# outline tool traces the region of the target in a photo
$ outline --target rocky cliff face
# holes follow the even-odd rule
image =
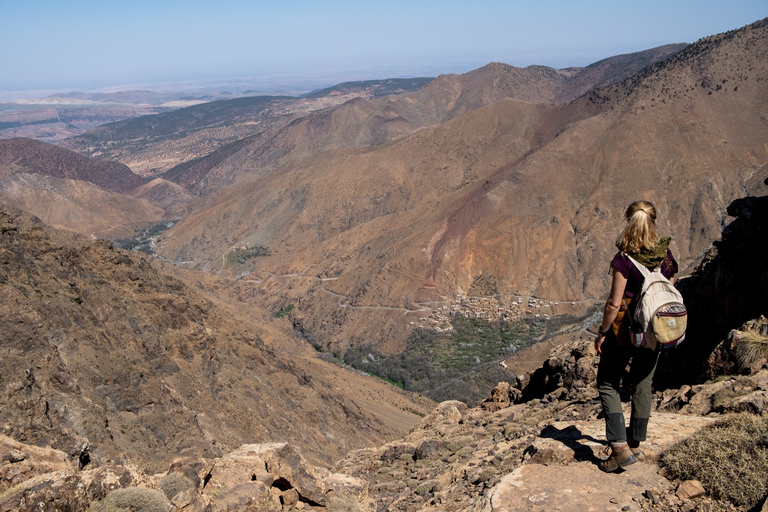
[[[680,280],[678,286],[683,294],[689,311],[689,326],[685,341],[677,351],[662,360],[661,378],[679,384],[682,380],[701,375],[711,378],[716,376],[703,366],[717,345],[728,336],[730,330],[762,315],[768,314],[768,257],[768,199],[763,185],[760,196],[749,196],[732,202],[727,209],[728,215],[734,218],[724,229],[721,237],[706,254],[691,276]]]

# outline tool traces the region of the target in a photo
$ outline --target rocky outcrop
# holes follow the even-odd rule
[[[145,485],[148,479],[129,463],[121,464],[115,463],[95,468],[79,469],[79,461],[60,450],[23,444],[0,434],[0,454],[2,454],[2,464],[0,468],[0,511],[79,510],[87,510],[91,503],[102,499],[115,489]]]
[[[593,347],[593,339],[587,336],[583,336],[577,342],[556,346],[552,349],[548,359],[526,379],[522,391],[521,400],[534,397],[542,397],[547,400],[568,398],[573,399],[590,394],[595,385],[597,374],[597,366],[599,359]]]
[[[704,257],[701,263],[690,277],[680,280],[678,287],[684,295],[689,313],[688,328],[685,342],[675,351],[661,359],[657,376],[674,387],[698,377],[711,378],[719,371],[706,363],[720,342],[726,338],[731,330],[768,312],[768,259],[768,196],[740,198],[731,203],[727,210],[729,215],[736,218],[723,229],[721,240],[714,242],[713,247]],[[722,353],[713,358],[723,357]]]
[[[710,355],[704,366],[703,376],[711,380],[723,375],[744,374],[752,374],[759,370],[768,363],[768,319],[761,314],[760,318],[746,322],[740,329],[731,331],[725,340],[720,343]]]
[[[7,451],[24,460],[4,461],[0,475],[0,511],[73,510],[166,510],[209,511],[246,510],[271,511],[318,509],[355,512],[371,512],[376,509],[368,495],[368,482],[311,465],[292,447],[284,443],[245,445],[219,459],[180,459],[174,462],[166,473],[147,477],[129,466],[111,463],[98,468],[78,471],[63,452],[16,443],[0,437],[4,460]]]
[[[102,510],[139,499],[164,504],[164,510],[210,511],[243,510],[437,511],[503,512],[517,510],[695,510],[741,510],[701,494],[696,484],[671,480],[658,468],[659,455],[671,445],[687,437],[726,413],[744,411],[760,414],[767,410],[768,368],[714,382],[656,392],[656,406],[649,423],[649,438],[642,446],[646,459],[617,474],[603,474],[596,464],[605,456],[604,421],[594,385],[567,386],[582,376],[592,375],[596,359],[588,353],[591,335],[584,333],[580,339],[553,346],[543,380],[555,383],[554,390],[518,403],[522,383],[500,383],[485,403],[473,409],[458,401],[443,402],[418,422],[404,438],[375,447],[352,451],[330,469],[309,464],[294,446],[284,443],[248,444],[216,458],[190,457],[176,459],[164,473],[148,476],[123,461],[78,470],[78,459],[60,451],[35,448],[8,440],[3,446],[5,490],[0,490],[0,508],[30,510],[39,503],[72,510]],[[584,361],[577,372],[564,360]]]

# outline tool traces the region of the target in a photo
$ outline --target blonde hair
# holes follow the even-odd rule
[[[616,244],[619,249],[623,252],[637,253],[644,249],[651,250],[655,248],[659,240],[655,224],[656,218],[656,210],[653,204],[647,201],[641,200],[631,203],[625,213],[627,224],[618,237]]]

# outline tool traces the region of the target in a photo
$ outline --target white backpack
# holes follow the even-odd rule
[[[663,348],[671,348],[675,347],[684,340],[687,323],[687,311],[684,305],[682,295],[674,286],[661,272],[659,266],[651,272],[644,266],[628,256],[644,277],[642,288],[636,304],[631,331],[633,344],[655,349],[658,344]]]

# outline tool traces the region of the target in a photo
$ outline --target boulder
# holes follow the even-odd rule
[[[41,475],[49,472],[76,469],[78,463],[64,452],[60,450],[24,444],[4,435],[0,435],[0,454],[3,464],[0,468],[0,493],[11,487],[15,486],[35,476]]]
[[[489,412],[493,412],[510,406],[510,384],[507,382],[499,382],[492,390],[489,398],[480,403],[482,408]]]
[[[345,503],[351,507],[368,507],[368,482],[349,476],[335,474],[326,469],[310,465],[297,450],[285,443],[246,444],[216,461],[202,491],[222,506],[230,506],[236,502],[240,503],[246,495],[255,496],[260,502],[269,503],[269,495],[282,498],[295,495],[285,492],[294,489],[297,497],[296,502],[303,502],[315,506],[327,507],[332,496],[336,503]],[[272,479],[271,486],[267,487],[266,482]],[[279,492],[270,494],[273,489]],[[269,478],[263,472],[271,474]]]
[[[696,480],[688,480],[681,483],[676,491],[676,496],[682,500],[693,499],[705,495],[706,491],[700,482]]]
[[[446,444],[444,441],[435,439],[426,439],[419,444],[414,454],[416,459],[418,460],[431,458],[437,456],[442,450],[446,448]]]
[[[465,403],[455,400],[449,400],[441,403],[419,422],[411,431],[421,431],[429,429],[434,429],[437,431],[442,431],[444,427],[459,424],[463,419],[464,415],[467,411],[468,407]]]
[[[392,461],[400,458],[404,455],[407,455],[410,459],[414,458],[417,448],[417,447],[414,443],[406,442],[398,442],[396,443],[391,443],[385,446],[381,459],[387,461]]]
[[[92,502],[102,500],[115,490],[143,486],[146,482],[145,478],[130,468],[119,465],[110,465],[79,471],[75,469],[58,470],[38,475],[28,479],[8,490],[0,498],[0,510],[28,511],[51,510],[86,510]],[[157,491],[163,499],[167,500],[161,491]]]

